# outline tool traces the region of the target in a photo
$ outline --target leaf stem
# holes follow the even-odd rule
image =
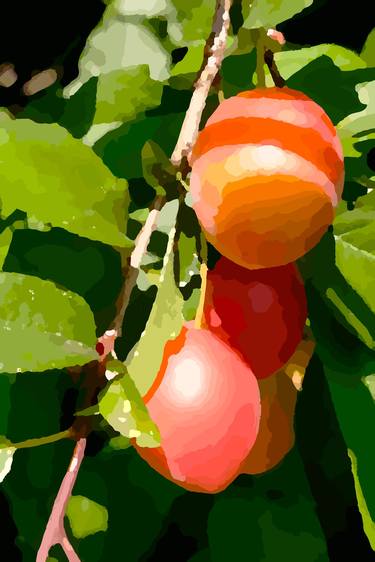
[[[12,447],[17,449],[21,449],[30,448],[38,446],[53,443],[65,439],[70,439],[74,437],[74,432],[71,427],[69,429],[47,436],[42,437],[38,438],[33,438],[29,439],[16,443],[8,443],[5,445],[0,444],[0,449],[4,447]]]

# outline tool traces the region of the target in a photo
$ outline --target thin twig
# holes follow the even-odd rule
[[[183,158],[188,156],[196,140],[198,134],[200,121],[212,83],[221,65],[224,56],[230,20],[229,11],[233,0],[218,0],[213,26],[212,43],[208,51],[208,55],[206,64],[196,82],[194,91],[182,125],[179,137],[171,158],[172,164],[179,166]]]
[[[200,267],[201,286],[199,303],[197,308],[194,325],[195,329],[199,329],[202,327],[204,308],[206,294],[207,282],[207,276],[208,270],[207,265],[204,261]]]
[[[78,556],[75,552],[67,537],[64,525],[64,518],[67,505],[77,478],[80,466],[84,457],[86,442],[86,438],[80,438],[76,444],[72,458],[67,471],[62,481],[51,512],[37,555],[36,562],[45,562],[51,547],[56,544],[61,544],[69,562],[81,562]]]
[[[159,213],[166,201],[164,196],[158,196],[154,202],[144,225],[138,235],[134,249],[131,255],[127,269],[126,281],[123,285],[120,295],[117,300],[117,313],[111,325],[111,330],[115,330],[115,338],[121,336],[122,326],[125,314],[130,298],[132,292],[136,284],[139,273],[139,269],[143,258],[147,251],[151,236],[156,227]]]
[[[195,85],[195,89],[180,132],[171,160],[174,165],[179,168],[184,178],[188,169],[186,159],[197,137],[201,118],[212,83],[220,68],[224,54],[230,21],[229,11],[233,0],[217,0],[212,33],[206,44],[207,55],[204,66]],[[136,283],[141,261],[146,252],[152,233],[156,226],[159,213],[165,202],[165,197],[157,197],[146,221],[136,241],[135,247],[128,263],[123,265],[127,273],[125,282],[117,303],[117,312],[111,327],[98,341],[102,348],[97,366],[98,379],[107,356],[114,352],[114,343],[120,333],[124,317],[130,298],[131,293]],[[45,562],[51,547],[56,544],[60,544],[64,550],[69,562],[81,562],[68,540],[64,526],[64,519],[65,511],[83,459],[86,443],[86,438],[81,436],[78,441],[68,470],[64,477],[53,506],[37,556],[36,562]],[[98,385],[95,381],[91,384],[92,388]],[[87,435],[89,424],[84,428]],[[92,396],[92,389],[87,393]]]

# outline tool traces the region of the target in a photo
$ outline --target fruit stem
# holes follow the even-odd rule
[[[194,325],[195,329],[202,329],[202,323],[204,307],[206,290],[207,284],[207,270],[208,272],[207,264],[203,261],[200,267],[201,285],[201,289],[199,303],[197,309]]]
[[[315,348],[315,343],[308,331],[305,331],[304,337],[298,345],[296,350],[285,366],[284,371],[291,380],[293,384],[298,391],[301,391],[306,370]]]
[[[204,234],[201,230],[199,238],[197,241],[199,244],[199,257],[201,264],[200,268],[201,286],[201,290],[199,302],[197,309],[195,320],[195,328],[199,330],[202,326],[202,323],[204,307],[206,291],[207,281],[207,273],[208,247],[206,239]]]
[[[263,88],[266,86],[264,65],[265,63],[264,57],[265,51],[265,31],[262,29],[258,29],[256,35],[256,67],[257,83],[256,88]]]

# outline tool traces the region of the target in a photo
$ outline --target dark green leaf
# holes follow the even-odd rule
[[[143,176],[149,185],[155,189],[160,196],[171,183],[174,187],[176,184],[176,170],[165,153],[157,143],[151,140],[146,142],[142,149],[142,158]]]
[[[216,497],[214,506],[209,515],[208,522],[208,531],[210,550],[210,561],[215,562],[224,562],[231,559],[238,560],[253,560],[265,562],[273,562],[284,559],[296,562],[328,562],[329,559],[323,534],[315,510],[315,506],[298,452],[293,450],[279,467],[256,478],[244,476],[226,491]]]
[[[287,81],[287,85],[292,88],[302,91],[323,107],[330,117],[333,123],[337,123],[353,112],[361,111],[363,105],[358,99],[358,95],[355,89],[358,83],[374,80],[375,76],[375,69],[361,68],[354,70],[342,70],[334,63],[330,57],[326,55],[322,55],[306,65],[290,77]],[[338,95],[333,95],[334,91]]]
[[[343,70],[354,70],[367,67],[365,63],[355,52],[335,44],[321,44],[295,50],[286,50],[274,53],[275,62],[282,77],[286,80],[305,66],[319,57],[324,55],[330,58],[337,67]],[[268,86],[273,86],[273,81],[269,72],[266,78],[266,82]]]

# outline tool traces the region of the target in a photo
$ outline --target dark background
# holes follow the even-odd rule
[[[105,7],[101,0],[66,0],[61,3],[48,3],[40,0],[31,2],[12,2],[2,3],[0,14],[1,19],[0,36],[0,64],[7,62],[14,64],[19,80],[10,88],[0,87],[0,104],[4,106],[16,104],[25,105],[29,99],[22,94],[21,87],[34,73],[52,66],[58,69],[63,86],[68,83],[77,75],[77,62],[88,35],[100,19]],[[355,50],[360,51],[367,36],[375,22],[375,5],[370,1],[358,0],[354,3],[337,0],[315,0],[312,6],[308,8],[288,22],[278,26],[290,43],[312,45],[326,42],[339,44]]]

